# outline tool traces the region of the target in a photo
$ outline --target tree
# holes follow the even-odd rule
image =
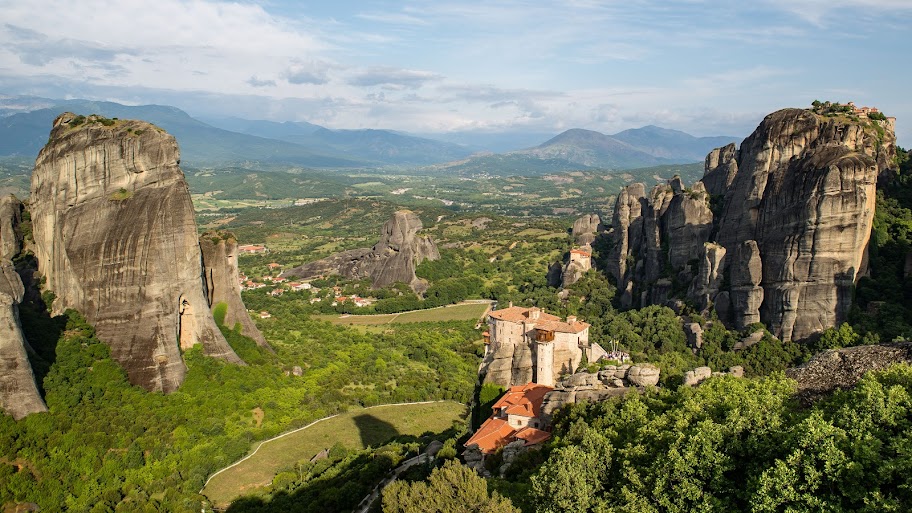
[[[473,513],[483,511],[487,513],[521,513],[509,500],[501,496],[497,492],[489,493],[486,481],[472,470],[456,461],[448,461],[444,466],[433,471],[427,482],[408,483],[400,481],[395,482],[386,488],[383,493],[382,504],[384,513]]]

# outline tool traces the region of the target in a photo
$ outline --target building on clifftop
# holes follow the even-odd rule
[[[546,313],[536,307],[526,308],[511,305],[507,308],[491,311],[487,318],[488,330],[485,339],[485,355],[482,367],[485,383],[495,383],[506,387],[525,384],[530,382],[553,387],[558,376],[574,372],[585,356],[588,361],[596,361],[606,353],[602,348],[589,342],[589,324],[578,320],[575,316],[569,316],[564,320],[557,316]]]

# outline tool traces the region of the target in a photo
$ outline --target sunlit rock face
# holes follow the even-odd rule
[[[198,234],[188,187],[179,165],[179,150],[174,138],[156,126],[140,121],[113,121],[64,113],[55,120],[48,144],[40,151],[31,183],[31,214],[39,272],[46,278],[46,288],[56,293],[55,313],[70,308],[80,311],[96,328],[99,338],[110,345],[113,357],[126,369],[131,382],[150,390],[169,392],[181,385],[186,371],[181,352],[200,343],[205,353],[235,363],[242,363],[215,326],[205,294]]]
[[[721,318],[738,329],[761,320],[782,340],[802,339],[842,322],[850,309],[853,285],[864,271],[874,212],[876,177],[892,165],[896,145],[892,122],[845,117],[825,117],[803,109],[786,109],[768,115],[739,148],[729,145],[708,154],[704,178],[688,190],[674,180],[646,194],[642,185],[628,186],[617,199],[611,234],[614,248],[609,260],[609,269],[619,286],[622,304],[633,305],[663,303],[671,292],[687,290],[691,300],[702,308],[715,307]]]
[[[238,262],[238,244],[236,239],[231,233],[207,232],[200,236],[200,245],[203,260],[205,289],[208,303],[214,309],[221,304],[225,305],[224,325],[230,328],[240,324],[242,334],[252,339],[260,346],[270,348],[262,334],[252,320],[241,298]]]
[[[371,248],[364,248],[345,251],[320,260],[308,263],[285,272],[283,276],[309,279],[330,274],[338,274],[350,279],[370,279],[374,288],[379,288],[398,282],[407,283],[413,290],[422,291],[426,288],[426,283],[416,277],[415,270],[423,260],[436,260],[440,258],[437,247],[431,237],[418,235],[423,226],[418,216],[409,210],[401,210],[394,213],[391,217],[381,228],[379,241]]]
[[[13,265],[12,260],[21,250],[21,233],[19,227],[22,205],[14,196],[0,197],[0,408],[17,420],[29,414],[48,410],[38,391],[32,369],[27,357],[28,345],[20,325],[18,307],[23,298],[24,290],[23,284]]]

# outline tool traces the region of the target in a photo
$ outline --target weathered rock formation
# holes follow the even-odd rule
[[[17,255],[21,248],[21,235],[19,228],[21,204],[15,197],[7,196],[0,199],[0,409],[10,414],[17,420],[31,413],[48,411],[38,391],[32,369],[27,356],[27,342],[23,334],[19,320],[18,306],[21,302],[24,294],[23,283],[14,268],[11,259]]]
[[[571,230],[571,234],[578,245],[591,245],[598,234],[604,231],[604,227],[601,223],[600,217],[596,214],[590,214],[578,218],[574,223]]]
[[[373,288],[379,288],[398,282],[409,284],[416,291],[424,288],[424,283],[416,277],[415,270],[422,261],[439,259],[439,251],[430,236],[420,237],[416,234],[423,228],[423,224],[416,214],[407,210],[398,211],[383,225],[378,243],[372,247],[345,251],[317,261],[308,263],[285,272],[281,276],[309,279],[332,274],[339,274],[349,279],[371,278]]]
[[[682,385],[691,387],[696,386],[713,376],[723,376],[727,375],[739,378],[744,377],[744,369],[740,366],[735,366],[731,367],[725,372],[713,372],[710,367],[702,366],[688,371],[684,373]]]
[[[232,328],[239,322],[242,334],[252,339],[260,346],[270,348],[248,313],[241,299],[238,264],[238,246],[236,238],[231,233],[208,232],[199,237],[204,273],[204,281],[207,300],[214,313],[219,304],[224,304],[226,310],[223,322],[225,326]]]
[[[131,382],[150,390],[173,391],[182,383],[186,370],[181,351],[200,343],[205,353],[235,363],[242,363],[216,327],[204,290],[200,248],[189,190],[179,166],[179,151],[175,139],[154,125],[139,121],[113,121],[64,113],[55,120],[48,144],[39,153],[31,183],[31,213],[38,270],[46,279],[46,288],[56,293],[55,313],[70,308],[80,311],[96,328],[98,337],[110,345],[113,357],[124,366]]]
[[[556,383],[555,389],[545,395],[541,409],[543,419],[548,423],[553,413],[565,405],[583,401],[598,402],[614,397],[621,397],[632,389],[640,390],[644,387],[657,385],[660,377],[660,370],[652,364],[625,364],[620,366],[608,365],[596,373],[578,372]]]
[[[786,376],[797,381],[799,396],[806,401],[817,399],[837,389],[852,388],[866,372],[886,369],[895,363],[912,363],[912,342],[907,341],[895,343],[860,346],[823,351],[801,366],[786,370]]]
[[[850,307],[853,286],[865,270],[865,254],[873,220],[876,176],[892,165],[895,137],[890,122],[821,116],[803,109],[786,109],[769,115],[738,149],[731,145],[712,151],[706,159],[704,178],[688,190],[676,179],[647,193],[641,183],[624,188],[617,199],[612,225],[613,250],[608,258],[608,270],[617,282],[623,306],[661,304],[671,296],[685,294],[702,309],[714,307],[723,321],[739,329],[760,321],[782,340],[802,339],[844,321]]]

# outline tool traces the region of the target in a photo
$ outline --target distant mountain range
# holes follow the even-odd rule
[[[471,144],[460,144],[389,130],[368,129],[334,130],[306,122],[276,122],[229,117],[200,120],[175,107],[154,105],[134,106],[84,100],[58,100],[30,97],[0,97],[0,155],[34,158],[46,142],[53,119],[63,111],[149,121],[172,133],[180,144],[183,161],[195,167],[212,166],[338,168],[374,168],[390,166],[416,168],[429,173],[475,173],[531,175],[578,169],[605,169],[618,170],[701,161],[711,149],[736,141],[736,137],[695,137],[683,132],[652,126],[628,130],[612,135],[581,129],[568,130],[536,146],[502,153],[484,153],[484,134],[466,133],[449,134],[449,140]],[[489,136],[492,146],[502,150],[512,144],[527,144],[536,134],[502,134]]]
[[[535,147],[501,154],[477,156],[462,161],[436,166],[439,171],[466,173],[486,172],[492,174],[535,174],[571,169],[602,169],[621,170],[671,164],[678,164],[702,161],[708,152],[715,148],[737,141],[737,137],[695,137],[684,132],[651,126],[628,130],[612,135],[581,129],[570,129]]]

